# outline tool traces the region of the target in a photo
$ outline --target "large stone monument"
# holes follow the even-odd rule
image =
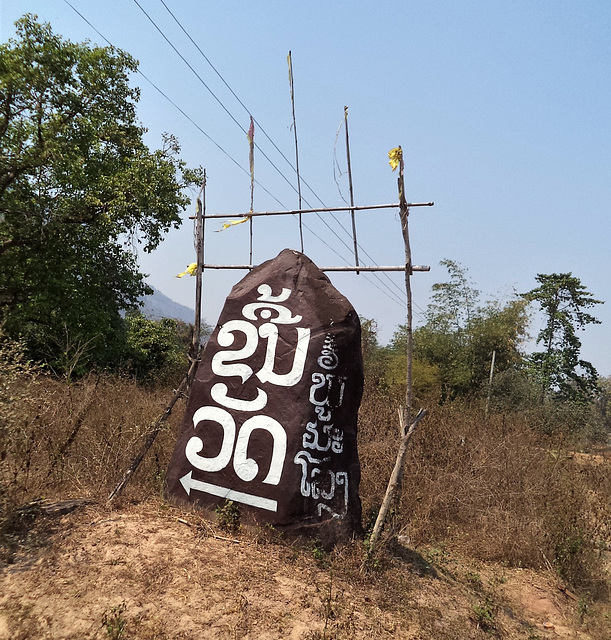
[[[289,249],[259,266],[234,287],[225,304],[216,327],[207,344],[192,387],[182,428],[167,473],[167,492],[172,498],[189,501],[210,509],[232,499],[247,522],[268,523],[290,535],[318,537],[327,547],[361,532],[361,507],[359,495],[360,468],[357,451],[357,416],[363,385],[359,319],[354,309],[309,258]]]

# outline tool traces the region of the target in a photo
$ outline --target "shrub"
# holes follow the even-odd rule
[[[141,381],[154,381],[158,384],[168,384],[175,383],[183,377],[188,369],[187,350],[183,335],[179,334],[179,324],[176,320],[165,318],[158,320],[149,319],[138,313],[127,314],[125,319],[126,327],[126,372]],[[184,334],[184,323],[180,323],[182,332]]]

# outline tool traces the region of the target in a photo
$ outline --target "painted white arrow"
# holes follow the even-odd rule
[[[187,494],[190,495],[191,490],[204,492],[212,495],[248,505],[275,512],[277,511],[277,501],[233,490],[209,483],[197,480],[192,478],[192,473],[190,470],[186,475],[179,479]]]

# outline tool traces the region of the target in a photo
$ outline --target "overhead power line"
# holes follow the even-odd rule
[[[137,0],[133,0],[143,13],[168,44],[188,67],[200,82],[225,112],[244,134],[247,135],[247,131],[229,110],[218,96],[212,90],[195,69],[172,42]],[[255,147],[287,183],[291,188],[295,189],[294,185],[289,180],[269,157],[260,147],[256,142]]]
[[[237,161],[196,122],[185,111],[142,71],[138,68],[137,72],[163,97],[187,119],[203,135],[244,173],[250,176],[250,172]],[[213,96],[240,129],[245,131],[241,125],[172,43],[138,2],[134,0],[135,3],[172,48],[192,71],[203,85]],[[116,48],[111,41],[107,38],[68,0],[64,0],[69,7],[100,37],[111,47]],[[377,288],[381,293],[403,308],[405,303],[397,298],[396,294],[379,277],[377,273],[372,274],[384,288]],[[305,229],[347,264],[350,262],[311,228],[304,224]],[[350,252],[352,248],[343,240],[321,215],[317,214],[320,219],[325,225],[344,246]],[[291,187],[296,191],[294,186],[265,153],[257,146],[260,152]],[[288,208],[273,194],[259,182],[255,181],[257,185],[284,209]],[[202,55],[223,81],[243,107],[248,113],[248,110],[203,53],[198,46]],[[291,163],[278,148],[268,135],[264,132],[266,137],[290,165],[294,169]],[[167,7],[166,3],[160,0],[188,37],[193,41],[186,31]],[[324,203],[305,181],[304,182],[324,207]],[[338,220],[332,215],[335,220],[344,232],[348,233]],[[307,205],[311,205],[303,198]],[[391,284],[395,283],[389,278]],[[369,254],[363,249],[364,254]],[[371,282],[370,278],[365,277]]]
[[[257,127],[264,135],[293,171],[297,172],[296,168],[268,134],[241,99],[225,79],[184,26],[168,6],[164,0],[159,0],[172,18],[193,45],[248,115],[252,117]],[[193,68],[178,51],[161,30],[144,11],[138,2],[134,0],[148,18],[186,64],[193,70]],[[221,101],[204,82],[206,87],[236,124],[244,131],[242,127]],[[323,207],[327,206],[324,202],[302,176],[301,180]],[[319,218],[327,226],[347,249],[352,248],[341,238],[337,234],[319,214]],[[397,290],[400,296],[404,297],[404,291],[385,273],[386,278]],[[331,214],[333,219],[350,239],[350,234],[334,214]],[[374,265],[378,266],[376,262],[372,257],[361,245],[356,244]],[[290,184],[294,191],[298,192],[294,185],[288,181],[284,174],[280,174]],[[374,274],[375,278],[386,287],[378,275]],[[304,198],[304,202],[311,207],[310,203]],[[278,172],[277,167],[271,163]],[[198,74],[193,71],[198,78]]]
[[[159,26],[137,0],[133,0],[138,7],[168,44],[187,66],[201,83],[244,134],[247,132],[222,101],[212,90]],[[197,44],[184,27],[163,1],[160,1],[174,20],[223,82],[244,109],[250,115],[250,111],[244,104]],[[276,171],[297,194],[298,190],[293,184],[261,148],[256,142],[255,146]],[[352,249],[347,243],[319,213],[318,217],[329,230],[345,248],[351,251]],[[264,131],[265,135],[288,163],[295,172],[297,170]],[[351,236],[332,212],[331,216],[346,235],[350,238]],[[372,275],[389,291],[392,296],[396,295],[381,279],[376,273]],[[313,190],[304,182],[323,206],[326,206]],[[375,265],[376,264],[369,254],[363,248],[363,251]],[[312,206],[304,197],[303,199],[308,207]],[[396,284],[387,276],[390,282],[398,288]],[[403,295],[399,288],[399,294]]]
[[[235,117],[213,91],[189,62],[165,34],[162,30],[137,0],[133,1],[169,45],[193,73],[200,82],[229,116],[242,132],[246,135],[248,133]],[[255,147],[271,165],[283,179],[296,193],[298,192],[295,186],[260,147],[256,142]],[[337,233],[322,216],[318,215],[319,218],[335,236],[347,249],[351,250],[350,246]],[[304,202],[310,207],[310,203],[304,198]],[[335,216],[331,214],[334,219],[341,225]]]
[[[241,171],[250,177],[250,171],[244,167],[236,160],[196,122],[171,98],[143,72],[139,68],[136,72],[143,77],[150,85],[172,105],[216,147],[236,165]],[[105,36],[77,9],[68,0],[64,0],[88,25],[100,37],[111,47],[116,48],[110,40]],[[310,227],[306,227],[314,236],[343,260],[347,260],[342,256],[330,245],[313,230]],[[286,211],[287,207],[263,185],[259,182],[255,181],[260,188],[279,204]]]

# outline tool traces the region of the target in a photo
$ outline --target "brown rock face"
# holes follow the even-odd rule
[[[234,287],[225,304],[217,326],[206,347],[193,384],[181,432],[167,472],[167,494],[211,509],[229,499],[236,503],[246,520],[269,524],[290,534],[316,536],[327,546],[361,532],[360,471],[357,449],[357,416],[363,385],[359,319],[354,309],[309,258],[287,248],[274,259],[260,265]]]

